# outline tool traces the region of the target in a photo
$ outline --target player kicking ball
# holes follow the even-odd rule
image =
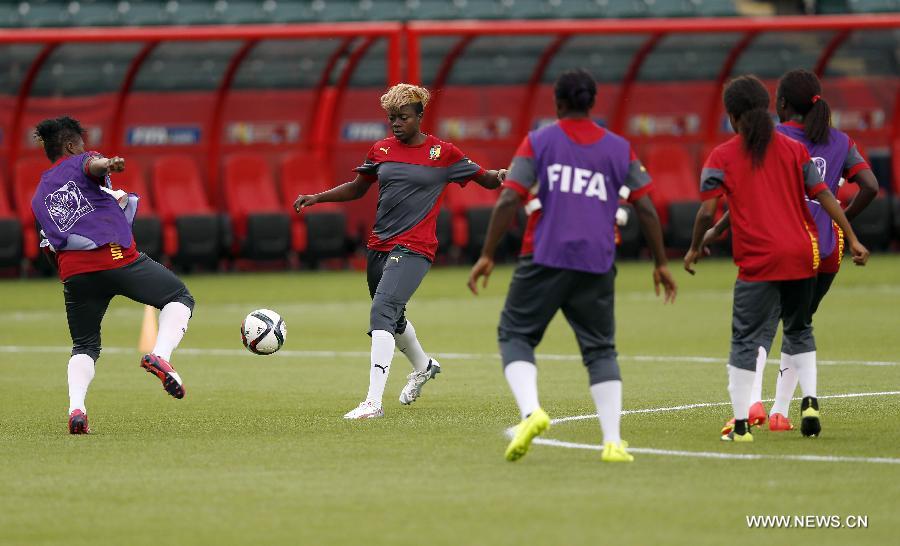
[[[494,252],[521,204],[528,203],[529,216],[520,259],[513,276],[498,327],[499,346],[506,378],[523,418],[505,452],[506,459],[514,462],[526,454],[534,438],[550,426],[550,417],[539,405],[535,350],[551,320],[560,308],[575,333],[587,372],[603,435],[602,462],[629,462],[633,459],[620,435],[622,384],[614,338],[615,226],[620,192],[626,193],[636,208],[641,226],[655,259],[653,279],[658,296],[662,284],[666,302],[674,302],[677,288],[667,266],[658,216],[649,196],[651,179],[625,139],[597,125],[589,116],[596,97],[596,82],[584,69],[563,73],[554,85],[558,122],[528,134],[516,151],[504,189],[493,211],[481,256],[472,268],[467,286],[476,295],[478,280],[483,277],[485,287],[494,266]]]
[[[347,419],[368,419],[383,417],[382,400],[396,346],[405,354],[413,368],[400,395],[400,404],[409,405],[420,396],[425,383],[441,372],[440,364],[424,352],[412,324],[405,316],[405,307],[428,271],[437,251],[436,221],[448,184],[457,183],[464,186],[471,180],[488,189],[498,188],[506,171],[487,171],[467,158],[456,146],[421,132],[420,127],[430,93],[423,88],[407,84],[399,84],[390,88],[381,98],[381,105],[387,115],[393,136],[376,142],[369,151],[364,163],[354,170],[358,173],[354,180],[318,194],[298,196],[294,204],[296,212],[318,203],[351,201],[363,197],[373,184],[378,184],[378,202],[374,227],[368,241],[367,280],[372,301],[369,330],[371,339],[370,378],[367,396],[359,406],[343,416]]]
[[[776,95],[776,111],[781,123],[776,126],[777,131],[803,144],[813,159],[829,190],[836,195],[842,178],[859,185],[859,190],[843,213],[851,221],[877,196],[878,182],[853,140],[847,135],[831,126],[831,110],[822,95],[821,83],[815,73],[800,69],[786,73],[779,82]],[[817,272],[811,312],[814,315],[833,282],[840,268],[844,247],[844,234],[820,204],[814,200],[808,200],[807,205],[816,223],[821,261]],[[789,431],[795,429],[788,416],[788,408],[798,383],[797,367],[794,363],[795,357],[782,351],[776,386],[775,402],[768,417],[769,431]],[[757,361],[748,421],[752,427],[765,424],[768,419],[762,401],[762,384],[769,347],[761,347]],[[730,226],[727,212],[718,223],[706,233],[702,244],[705,249]],[[733,420],[725,424],[721,434],[728,434],[733,426]],[[777,319],[770,323],[777,327]]]
[[[41,228],[44,239],[41,244],[55,258],[62,283],[68,323],[73,345],[68,367],[69,407],[68,431],[72,434],[90,433],[85,400],[101,350],[101,322],[112,298],[118,295],[161,309],[157,341],[153,351],[141,358],[140,366],[160,379],[166,392],[179,400],[186,394],[181,379],[169,362],[172,353],[184,336],[195,302],[184,283],[167,269],[137,250],[131,228],[138,204],[138,196],[113,189],[109,174],[125,170],[125,160],[120,157],[106,158],[96,152],[85,152],[84,131],[77,120],[67,117],[43,120],[36,126],[35,135],[53,165],[42,175],[31,202],[33,212]]]
[[[695,222],[691,247],[684,259],[684,268],[693,275],[693,266],[702,256],[701,246],[704,235],[712,225],[719,198],[727,195],[733,235],[734,260],[739,269],[734,289],[731,349],[728,366],[729,389],[735,420],[733,429],[720,437],[723,441],[753,442],[749,421],[750,400],[760,347],[770,347],[779,319],[783,324],[783,351],[797,368],[803,395],[801,405],[802,431],[805,436],[817,436],[821,430],[816,389],[816,349],[812,326],[812,307],[820,258],[819,240],[815,223],[805,198],[815,199],[844,233],[856,264],[865,265],[869,252],[857,239],[847,219],[803,144],[777,131],[768,112],[769,95],[761,81],[751,76],[741,76],[728,83],[723,94],[725,108],[737,135],[714,149],[701,172],[701,206]]]

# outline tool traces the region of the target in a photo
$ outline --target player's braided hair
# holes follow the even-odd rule
[[[753,166],[757,167],[762,164],[768,146],[772,139],[774,130],[774,124],[768,110],[770,100],[768,92],[760,80],[755,75],[737,77],[728,82],[724,90],[723,98],[726,111],[739,122],[739,131],[743,139],[744,146],[751,157]]]
[[[805,136],[815,144],[824,143],[828,141],[831,124],[831,111],[829,105],[821,96],[822,90],[820,81],[814,73],[803,69],[798,69],[787,72],[780,79],[777,90],[777,97],[782,98],[794,111],[803,116],[804,132]]]
[[[430,98],[430,94],[428,90],[422,87],[404,83],[400,83],[389,88],[385,94],[381,96],[380,100],[382,108],[386,111],[399,110],[402,106],[411,105],[414,107],[417,114],[422,114]]]
[[[83,138],[86,133],[78,121],[68,116],[63,116],[55,119],[46,119],[37,124],[34,134],[43,146],[45,153],[49,160],[54,162],[62,156],[65,143],[77,138]]]
[[[584,69],[568,70],[562,73],[555,82],[554,91],[555,97],[557,101],[564,102],[570,110],[578,112],[588,112],[594,105],[597,91],[595,81],[591,75]]]

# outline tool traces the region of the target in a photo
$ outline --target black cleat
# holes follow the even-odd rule
[[[804,397],[801,402],[801,433],[806,437],[815,437],[819,436],[821,429],[818,401],[816,397]]]

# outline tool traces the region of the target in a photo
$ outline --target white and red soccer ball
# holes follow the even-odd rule
[[[264,355],[273,354],[281,348],[286,338],[286,326],[279,313],[266,309],[259,309],[250,313],[243,321],[241,327],[242,342],[247,349],[255,354]]]

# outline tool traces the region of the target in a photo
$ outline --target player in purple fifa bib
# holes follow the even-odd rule
[[[848,135],[831,126],[831,110],[822,95],[821,83],[814,73],[800,68],[788,72],[780,79],[776,94],[776,111],[780,121],[776,130],[804,145],[831,193],[836,196],[842,179],[859,185],[859,190],[844,212],[848,220],[853,220],[877,195],[878,183],[870,167],[862,156],[857,146]],[[794,428],[788,416],[788,408],[799,381],[798,368],[793,357],[782,352],[774,404],[768,416],[762,402],[762,386],[764,369],[771,347],[760,347],[751,397],[749,420],[750,425],[763,425],[768,419],[770,431],[788,431]],[[844,235],[818,201],[808,199],[807,203],[817,228],[820,260],[810,312],[815,313],[834,280],[841,264],[844,251]],[[717,225],[709,230],[704,237],[703,246],[708,246],[730,226],[727,212]],[[722,430],[723,435],[731,432],[733,419]]]
[[[630,144],[624,138],[607,131],[603,137],[591,143],[574,146],[560,125],[554,124],[542,130],[535,131],[529,136],[534,155],[534,172],[538,174],[537,196],[542,206],[543,217],[557,220],[537,223],[534,234],[534,263],[545,266],[600,274],[608,272],[613,264],[615,252],[615,231],[613,219],[618,208],[619,191],[627,181],[632,161]]]
[[[136,195],[113,189],[110,174],[125,170],[125,160],[120,157],[107,158],[96,152],[85,152],[84,131],[78,121],[68,117],[43,120],[36,127],[35,134],[52,166],[43,173],[31,201],[32,210],[44,236],[41,246],[54,256],[62,283],[68,324],[72,341],[72,350],[68,365],[69,409],[68,429],[71,434],[86,434],[90,432],[85,401],[101,351],[101,322],[112,298],[119,295],[160,309],[157,341],[152,351],[141,358],[140,366],[160,379],[166,392],[179,400],[186,394],[181,379],[169,361],[186,330],[195,302],[184,283],[169,270],[137,250],[131,230],[138,203]]]
[[[472,268],[467,286],[476,294],[478,279],[484,277],[484,287],[494,266],[494,252],[522,202],[530,215],[524,238],[522,255],[513,277],[497,331],[505,376],[523,417],[504,455],[512,462],[525,455],[533,439],[550,425],[549,415],[539,406],[534,352],[553,316],[561,309],[577,337],[603,433],[603,450],[600,457],[604,462],[629,462],[633,460],[620,436],[622,385],[614,338],[615,220],[620,194],[633,203],[656,263],[653,274],[657,295],[663,285],[666,302],[674,301],[677,288],[667,266],[658,216],[649,196],[650,178],[626,140],[594,123],[589,116],[596,97],[596,83],[585,70],[564,72],[554,84],[558,122],[529,134],[516,151],[501,195],[494,209],[480,259]]]

